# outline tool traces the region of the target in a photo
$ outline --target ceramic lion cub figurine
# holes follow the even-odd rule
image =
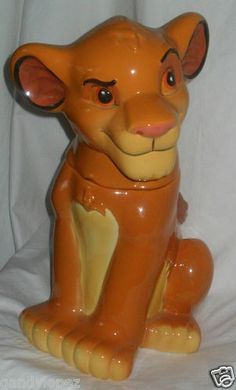
[[[156,349],[160,351],[190,353],[198,350],[201,338],[200,329],[192,315],[192,310],[206,294],[211,284],[213,268],[211,255],[206,245],[198,239],[182,239],[177,230],[178,216],[183,216],[184,202],[179,193],[179,173],[177,146],[181,125],[188,107],[187,81],[197,76],[204,64],[208,47],[208,25],[201,15],[187,12],[158,29],[149,28],[123,17],[114,17],[101,24],[69,46],[57,46],[33,43],[21,46],[13,55],[11,61],[11,75],[17,87],[32,105],[52,113],[63,112],[72,125],[75,135],[54,184],[51,197],[55,215],[53,252],[52,289],[49,300],[24,310],[20,317],[20,325],[25,335],[34,346],[64,360],[81,371],[103,379],[123,380],[128,377],[132,369],[135,353],[139,347]]]

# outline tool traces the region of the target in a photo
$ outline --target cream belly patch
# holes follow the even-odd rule
[[[79,245],[81,269],[81,284],[83,307],[84,314],[91,314],[96,307],[100,294],[105,276],[118,240],[119,225],[110,210],[106,209],[104,215],[95,210],[87,211],[81,204],[74,202],[72,205],[72,211],[76,233],[79,241]]]

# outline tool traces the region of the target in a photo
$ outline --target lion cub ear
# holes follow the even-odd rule
[[[162,27],[165,35],[170,44],[177,48],[179,54],[182,62],[183,72],[186,79],[191,79],[197,76],[200,72],[205,62],[207,54],[209,42],[209,32],[207,22],[200,14],[194,13],[187,13],[177,17]]]
[[[32,44],[27,44],[18,48],[12,56],[10,64],[11,72],[11,76],[19,92],[33,105],[39,108],[48,111],[57,112],[63,110],[63,104],[66,96],[67,66],[66,68],[67,53],[66,49],[52,45]]]

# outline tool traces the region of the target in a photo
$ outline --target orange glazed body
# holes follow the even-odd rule
[[[11,75],[19,90],[32,105],[47,111],[64,113],[71,124],[75,137],[64,159],[52,191],[52,202],[55,216],[53,250],[52,291],[48,301],[25,309],[20,317],[21,328],[31,343],[41,350],[61,358],[81,371],[102,379],[122,380],[128,377],[132,369],[135,353],[139,347],[156,349],[161,351],[191,353],[199,348],[201,338],[200,329],[192,315],[192,309],[206,294],[211,284],[213,269],[211,253],[203,242],[196,239],[182,239],[177,226],[185,220],[187,205],[179,192],[180,176],[177,149],[180,128],[188,107],[187,81],[197,76],[204,64],[208,46],[208,27],[203,17],[195,12],[180,16],[158,29],[149,28],[123,17],[111,18],[86,34],[73,44],[66,46],[27,44],[16,50],[11,59]]]

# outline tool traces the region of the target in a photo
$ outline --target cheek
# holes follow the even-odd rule
[[[189,96],[188,91],[185,85],[183,85],[183,87],[178,90],[174,95],[166,97],[169,102],[174,108],[178,115],[180,123],[182,122],[186,114],[188,108],[189,100]]]
[[[114,115],[114,110],[110,109],[102,108],[98,108],[82,100],[78,99],[76,103],[74,101],[69,103],[66,109],[66,113],[69,119],[73,122],[75,126],[91,144],[98,146],[99,143],[101,143],[104,137],[104,133],[106,130],[109,123]]]

